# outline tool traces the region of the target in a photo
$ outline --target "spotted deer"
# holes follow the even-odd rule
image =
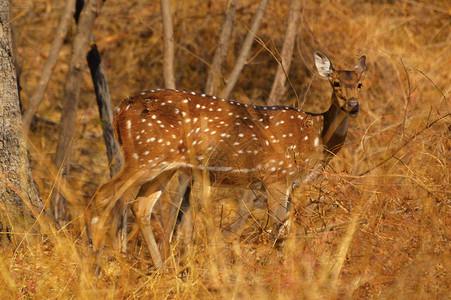
[[[341,149],[347,134],[349,117],[357,117],[359,109],[359,90],[362,86],[360,79],[366,68],[365,55],[361,57],[353,70],[335,70],[329,59],[323,53],[315,52],[314,56],[316,67],[320,75],[328,78],[333,89],[331,106],[326,112],[318,114],[304,112],[288,106],[263,106],[251,105],[197,93],[173,90],[151,90],[123,100],[116,109],[114,124],[117,139],[121,145],[124,158],[124,166],[117,176],[100,188],[94,200],[94,216],[91,221],[94,248],[100,248],[108,229],[115,229],[120,221],[119,211],[125,203],[130,203],[155,264],[160,267],[163,262],[154,238],[150,220],[153,207],[163,192],[167,183],[177,170],[192,175],[201,171],[209,176],[209,184],[266,190],[270,228],[276,229],[288,216],[288,199],[293,188],[308,180],[310,174],[328,162]]]

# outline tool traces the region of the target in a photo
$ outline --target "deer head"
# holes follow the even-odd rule
[[[355,71],[349,71],[343,70],[335,71],[333,66],[329,59],[325,55],[318,51],[314,52],[315,64],[320,76],[327,77],[333,89],[332,105],[338,106],[343,112],[347,113],[352,117],[357,117],[359,110],[359,91],[363,86],[360,79],[366,69],[366,56],[361,56],[358,62],[355,66]]]

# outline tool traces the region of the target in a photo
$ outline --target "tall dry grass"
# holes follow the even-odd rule
[[[318,112],[328,105],[330,90],[328,84],[314,75],[312,54],[314,50],[322,50],[338,65],[352,66],[360,55],[365,54],[368,59],[359,117],[352,120],[346,145],[328,168],[324,179],[298,190],[293,198],[292,230],[281,245],[274,247],[265,235],[259,234],[258,228],[240,240],[223,238],[229,215],[233,216],[238,192],[195,185],[198,202],[210,203],[195,209],[197,217],[194,244],[185,246],[173,243],[173,254],[166,270],[155,270],[133,225],[129,252],[122,256],[105,249],[100,260],[102,272],[98,277],[90,272],[85,230],[86,206],[108,170],[90,76],[87,69],[84,74],[77,133],[73,146],[73,165],[67,189],[70,214],[73,220],[65,229],[48,231],[40,244],[24,244],[16,249],[5,246],[0,249],[0,298],[177,298],[336,299],[349,298],[444,299],[450,296],[450,128],[449,107],[451,52],[451,6],[448,1],[406,1],[305,1],[301,17],[302,23],[289,76],[299,98],[290,90],[282,102]],[[158,2],[112,0],[107,2],[97,23],[95,35],[101,52],[114,102],[138,91],[162,86],[162,60],[161,23]],[[216,42],[225,1],[177,1],[173,3],[175,28],[177,84],[179,89],[201,91]],[[21,68],[21,97],[25,106],[39,78],[63,5],[62,1],[13,0],[17,18],[14,23]],[[70,53],[70,43],[66,43],[38,115],[41,119],[30,135],[30,153],[34,176],[46,204],[56,176],[52,163],[56,145],[62,89]],[[235,89],[235,98],[262,104],[269,93],[276,63],[271,54],[260,44],[255,44],[250,59]],[[288,1],[271,1],[258,36],[272,52],[282,45]],[[227,57],[225,74],[230,71],[258,2],[249,0],[240,2],[232,48]]]

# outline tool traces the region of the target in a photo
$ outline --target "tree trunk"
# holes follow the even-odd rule
[[[163,24],[163,42],[164,48],[163,69],[163,73],[165,85],[165,88],[172,89],[176,88],[174,72],[174,46],[173,35],[174,35],[172,19],[170,8],[170,0],[161,0],[161,12]]]
[[[13,60],[10,20],[10,1],[0,1],[0,231],[9,233],[13,231],[15,234],[0,235],[3,245],[7,238],[17,245],[24,237],[28,239],[27,234],[35,232],[39,228],[31,228],[35,222],[35,218],[43,206],[31,174],[25,140],[22,128],[22,123],[20,110],[16,72]]]
[[[301,0],[291,0],[288,15],[287,25],[286,29],[285,38],[282,50],[278,67],[276,73],[272,88],[266,105],[275,105],[279,104],[280,99],[286,91],[286,87],[285,85],[291,64],[295,41],[298,29],[298,23],[300,14],[301,4]]]
[[[213,95],[217,93],[221,77],[223,64],[228,51],[233,30],[234,23],[236,12],[237,4],[238,0],[230,0],[227,4],[228,6],[225,13],[220,33],[218,42],[212,62],[207,78],[205,89],[205,93]]]
[[[60,127],[55,162],[57,168],[61,170],[61,174],[64,179],[68,177],[70,154],[70,145],[75,133],[77,109],[81,86],[81,80],[89,43],[95,20],[99,13],[104,1],[88,0],[85,4],[80,16],[76,34],[73,43],[72,54],[64,90],[63,99],[63,108],[61,116]],[[59,183],[52,199],[52,212],[58,223],[62,226],[67,222],[67,216],[65,199],[59,193]]]
[[[122,166],[122,158],[120,152],[119,154],[120,147],[114,136],[113,124],[113,111],[106,77],[99,53],[95,44],[92,44],[88,53],[87,59],[91,74],[95,91],[96,97],[103,134],[106,146],[108,160],[110,167],[110,177],[113,178],[120,170]]]
[[[106,147],[108,160],[110,168],[110,177],[112,178],[121,170],[123,163],[122,156],[120,152],[120,146],[114,137],[113,122],[113,110],[106,76],[96,44],[92,43],[87,56],[88,66],[89,66],[94,86],[101,124]],[[118,230],[118,234],[121,242],[121,251],[126,252],[127,242],[127,209],[125,206],[121,219],[122,221]],[[91,39],[94,40],[93,34]]]

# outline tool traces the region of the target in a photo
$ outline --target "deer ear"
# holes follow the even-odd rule
[[[366,58],[365,56],[361,56],[358,62],[355,67],[356,71],[361,73],[359,74],[361,75],[365,72],[366,68]]]
[[[320,76],[326,77],[330,77],[333,72],[334,69],[332,64],[328,58],[325,55],[318,51],[315,51],[314,54],[315,64],[317,69]]]

